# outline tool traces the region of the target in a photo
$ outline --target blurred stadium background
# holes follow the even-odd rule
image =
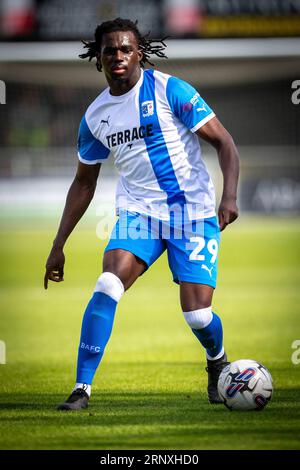
[[[299,448],[299,371],[291,362],[291,344],[299,335],[300,104],[292,101],[292,84],[300,78],[300,0],[84,0],[0,0],[0,92],[6,84],[6,101],[2,92],[0,110],[0,263],[1,302],[0,337],[7,345],[7,365],[1,368],[0,410],[5,428],[2,448],[105,448],[246,448]],[[106,86],[103,74],[97,72],[94,64],[78,59],[82,49],[81,39],[92,39],[96,24],[118,16],[138,20],[141,31],[155,37],[169,36],[167,52],[169,60],[154,60],[156,68],[189,81],[196,87],[234,137],[241,156],[241,177],[239,191],[240,220],[225,232],[220,262],[221,275],[215,301],[223,316],[230,357],[240,358],[245,354],[266,363],[274,375],[276,395],[273,403],[263,416],[228,417],[226,410],[211,410],[206,403],[204,364],[199,375],[199,349],[180,317],[177,288],[171,282],[166,260],[159,261],[124,299],[122,309],[127,315],[118,315],[111,342],[95,384],[93,418],[85,416],[67,422],[53,415],[54,406],[68,391],[74,375],[74,360],[82,314],[98,273],[103,244],[94,235],[100,214],[114,214],[114,190],[117,177],[112,160],[103,165],[95,198],[78,231],[72,236],[67,248],[68,257],[66,282],[43,293],[42,282],[44,265],[77,164],[76,142],[79,122],[88,105]],[[204,159],[212,175],[219,197],[222,187],[222,179],[215,151],[203,143]],[[153,297],[160,308],[153,309]]]
[[[240,151],[242,168],[239,199],[242,211],[296,216],[300,209],[300,107],[292,103],[292,82],[300,77],[300,10],[300,1],[228,0],[161,0],[103,1],[86,0],[84,5],[78,0],[53,1],[15,0],[1,0],[1,24],[0,79],[6,83],[6,105],[0,106],[1,127],[0,132],[1,151],[0,168],[1,179],[0,200],[2,214],[24,213],[24,205],[31,211],[53,212],[61,203],[76,168],[76,143],[78,124],[87,106],[106,86],[104,75],[97,72],[94,64],[77,59],[82,50],[81,39],[90,39],[98,22],[118,16],[138,19],[140,30],[155,37],[170,36],[167,53],[170,60],[155,60],[155,67],[189,81],[199,90],[234,137]],[[113,207],[113,196],[116,176],[111,161],[103,170],[101,202]],[[215,153],[203,144],[205,158],[218,190],[221,184]]]

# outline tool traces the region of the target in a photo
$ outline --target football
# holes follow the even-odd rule
[[[242,359],[231,363],[224,368],[221,373],[218,382],[218,391],[220,396],[223,400],[225,406],[231,410],[240,410],[244,411],[255,410],[262,410],[271,399],[273,391],[273,382],[271,374],[266,367],[254,360]]]

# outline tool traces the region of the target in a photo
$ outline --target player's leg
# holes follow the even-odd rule
[[[91,393],[91,385],[96,371],[102,358],[107,344],[111,335],[116,309],[119,302],[123,294],[146,269],[145,263],[131,252],[120,249],[117,249],[105,252],[103,260],[103,271],[98,279],[92,296],[86,308],[83,318],[78,353],[76,383],[72,393],[66,402],[58,406],[58,410],[74,410],[86,407]]]
[[[216,360],[224,355],[223,340],[223,331],[221,321],[217,314],[212,312],[212,300],[214,290],[212,286],[202,284],[185,282],[180,282],[180,296],[182,311],[187,322],[195,335],[206,350],[207,359],[212,360]]]
[[[222,368],[226,366],[227,360],[223,345],[223,330],[221,320],[217,314],[212,311],[212,301],[214,289],[216,285],[218,251],[220,239],[220,233],[217,219],[214,217],[198,223],[185,224],[184,237],[177,239],[171,237],[168,243],[168,251],[169,263],[175,281],[180,283],[180,297],[183,314],[189,326],[206,351],[208,378],[208,394],[210,403],[219,403],[220,399],[217,390],[217,381]]]
[[[196,337],[200,342],[206,351],[207,365],[206,369],[208,373],[208,396],[210,403],[221,403],[217,388],[218,378],[223,368],[228,364],[226,355],[223,345],[223,332],[222,323],[220,317],[212,311],[212,299],[214,290],[211,286],[191,283],[180,282],[180,294],[182,310],[187,323]]]
[[[209,364],[213,362],[217,363],[220,359],[224,358],[223,335],[223,329],[220,317],[212,311],[212,302],[214,290],[212,286],[203,284],[184,282],[180,282],[180,297],[182,310],[187,323],[206,351],[206,356]]]
[[[131,252],[123,249],[117,248],[119,249],[113,249],[105,252],[103,259],[103,272],[107,272],[112,273],[120,279],[124,287],[124,291],[128,290],[135,281],[147,268],[147,266],[145,262]]]
[[[80,409],[86,407],[91,390],[91,386],[94,375],[102,358],[107,343],[110,337],[112,329],[117,305],[123,294],[135,281],[155,260],[166,248],[161,240],[147,237],[148,223],[143,220],[139,221],[139,214],[129,215],[121,215],[112,233],[111,238],[105,250],[103,261],[103,271],[98,280],[92,297],[86,309],[83,319],[78,354],[76,383],[73,392],[66,402],[59,406],[60,410]]]
[[[105,252],[103,260],[103,271],[97,281],[93,295],[86,309],[83,319],[79,349],[78,357],[76,387],[79,384],[91,384],[95,373],[104,353],[104,351],[110,337],[112,329],[117,306],[123,294],[146,269],[145,263],[130,252],[122,249],[116,249]]]

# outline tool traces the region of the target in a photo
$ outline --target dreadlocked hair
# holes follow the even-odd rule
[[[143,68],[146,62],[152,66],[155,65],[149,61],[151,54],[161,58],[167,58],[163,51],[167,47],[164,41],[168,38],[166,37],[159,39],[149,39],[150,32],[143,36],[137,27],[138,21],[133,22],[128,19],[116,18],[116,19],[104,22],[102,24],[98,25],[94,33],[95,41],[88,41],[82,40],[85,49],[86,47],[88,52],[78,55],[82,59],[88,58],[90,62],[96,56],[96,68],[100,73],[102,70],[102,65],[99,56],[102,39],[104,34],[116,31],[132,31],[136,38],[139,50],[144,54],[140,63]]]

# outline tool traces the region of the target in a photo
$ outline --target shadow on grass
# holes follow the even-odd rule
[[[3,428],[2,448],[13,449],[149,449],[215,449],[219,448],[266,449],[299,448],[298,436],[300,428],[299,389],[278,389],[273,400],[263,412],[242,413],[230,412],[222,405],[210,405],[207,401],[206,394],[150,391],[143,392],[139,390],[133,391],[116,392],[105,390],[93,393],[88,409],[72,413],[56,411],[56,407],[65,397],[58,393],[32,394],[18,393],[8,394],[0,394],[0,416]]]
[[[58,412],[55,407],[66,398],[60,394],[34,394],[14,393],[9,395],[0,393],[0,415],[2,421],[29,422],[38,418],[44,422],[62,420],[64,425],[71,424],[84,424],[84,422],[100,426],[120,425],[124,424],[136,425],[144,424],[197,425],[199,421],[210,422],[212,426],[220,420],[247,422],[258,421],[263,422],[275,419],[280,422],[287,420],[291,423],[300,419],[300,398],[298,389],[278,389],[272,401],[263,412],[245,413],[230,412],[222,405],[210,405],[204,393],[193,393],[189,394],[174,392],[143,392],[139,391],[121,392],[102,391],[93,393],[88,409],[77,412]]]

